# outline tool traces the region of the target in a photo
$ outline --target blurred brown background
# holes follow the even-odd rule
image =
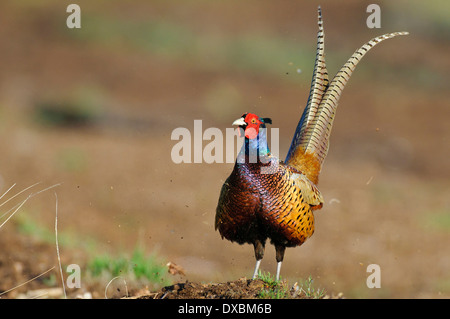
[[[29,238],[14,228],[18,220],[30,220],[51,230],[54,226],[55,190],[58,195],[59,232],[71,240],[60,249],[65,263],[83,263],[83,252],[118,252],[132,250],[138,244],[185,268],[188,281],[223,281],[251,275],[254,265],[253,248],[224,241],[214,229],[214,217],[219,191],[234,164],[173,164],[171,132],[178,127],[193,128],[194,118],[203,120],[203,129],[217,127],[223,130],[246,111],[273,118],[273,127],[280,128],[280,153],[284,157],[308,96],[315,55],[317,27],[317,5],[323,6],[326,60],[331,77],[359,46],[379,34],[409,30],[410,35],[385,41],[367,54],[358,66],[342,96],[332,132],[330,150],[318,185],[327,203],[316,215],[316,234],[301,247],[287,250],[281,276],[293,281],[312,276],[319,287],[354,298],[432,298],[450,296],[450,178],[449,73],[450,4],[445,1],[377,1],[381,8],[381,29],[368,29],[366,23],[368,2],[356,1],[203,1],[75,1],[81,8],[81,29],[66,28],[66,1],[23,1],[1,1],[0,8],[0,194],[16,183],[16,192],[39,181],[41,188],[61,182],[61,186],[32,198],[0,231],[1,247],[11,261],[21,251],[5,249]],[[381,289],[366,288],[366,266],[373,263],[381,266]],[[274,249],[268,246],[261,270],[275,272]],[[29,260],[45,260],[47,252],[34,251]],[[8,274],[7,269],[0,262],[0,273]],[[71,256],[69,246],[78,251]]]

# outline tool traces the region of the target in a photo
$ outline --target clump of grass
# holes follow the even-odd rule
[[[299,297],[309,299],[320,299],[325,297],[325,289],[314,288],[312,275],[310,276],[299,285],[297,281],[290,289],[287,281],[277,281],[275,277],[269,273],[265,273],[259,272],[258,276],[264,283],[264,288],[258,293],[258,298],[265,299],[286,299],[295,298]]]
[[[299,292],[303,294],[306,298],[315,299],[319,299],[324,297],[325,295],[325,291],[322,287],[322,289],[316,288],[313,287],[313,281],[314,281],[311,275],[301,284],[301,285],[298,290],[294,288],[293,290],[297,290],[297,294]]]
[[[286,282],[277,281],[275,277],[268,272],[264,273],[260,271],[258,275],[259,279],[261,279],[264,283],[264,289],[261,290],[258,295],[258,298],[265,299],[286,299],[290,297],[289,291],[287,287]]]
[[[153,286],[168,285],[170,282],[167,276],[167,270],[162,262],[158,260],[157,256],[153,254],[146,256],[142,249],[136,248],[130,258],[126,256],[113,257],[106,255],[94,257],[87,265],[87,270],[93,278],[98,277],[105,276],[109,278],[121,276],[130,280],[128,281],[143,281]]]

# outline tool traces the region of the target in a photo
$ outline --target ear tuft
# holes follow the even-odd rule
[[[263,122],[266,124],[272,124],[272,122],[271,118],[262,118]]]

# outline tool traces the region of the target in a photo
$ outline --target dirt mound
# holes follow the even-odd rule
[[[296,283],[290,287],[287,282],[267,282],[261,279],[252,280],[244,278],[223,283],[210,283],[206,284],[191,282],[179,283],[169,286],[163,288],[159,291],[154,293],[145,293],[131,298],[142,299],[254,299],[265,298],[276,299],[281,298],[286,299],[339,298],[343,298],[342,293],[335,296],[326,295],[318,291],[311,292],[303,289]]]
[[[264,282],[261,280],[248,280],[243,278],[236,281],[212,284],[204,284],[191,282],[179,283],[169,286],[163,288],[157,293],[140,296],[137,298],[142,299],[199,299],[250,299],[257,298],[261,290],[264,289]]]

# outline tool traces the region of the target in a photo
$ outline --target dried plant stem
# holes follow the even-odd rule
[[[32,281],[44,275],[49,272],[55,268],[55,266],[53,266],[53,267],[40,274],[25,282],[7,290],[0,293],[0,296],[7,293],[24,285],[27,284]]]
[[[105,288],[105,299],[108,299],[107,294],[107,290],[110,284],[115,280],[119,278],[122,278],[125,284],[126,295],[128,298],[128,289],[127,284],[125,278],[124,280],[121,276],[117,276],[113,278],[108,282],[108,283]]]
[[[0,217],[1,218],[5,215],[13,211],[8,217],[0,226],[1,229],[5,223],[26,203],[29,199],[39,194],[55,187],[59,186],[60,184],[58,183],[34,193],[29,194],[27,198],[18,204],[17,204],[9,210],[2,215]],[[0,207],[27,190],[31,188],[40,183],[41,182],[38,182],[24,189],[10,198],[4,202],[0,204]],[[15,184],[9,188],[0,198],[0,199],[6,195],[16,184]]]
[[[55,233],[56,249],[59,266],[60,272],[64,295],[65,299],[67,299],[67,296],[65,286],[63,273],[61,263],[59,248],[58,239],[58,231],[57,229],[58,221],[57,217],[58,213],[58,198],[56,192],[55,193],[55,199],[56,203],[55,212]]]

